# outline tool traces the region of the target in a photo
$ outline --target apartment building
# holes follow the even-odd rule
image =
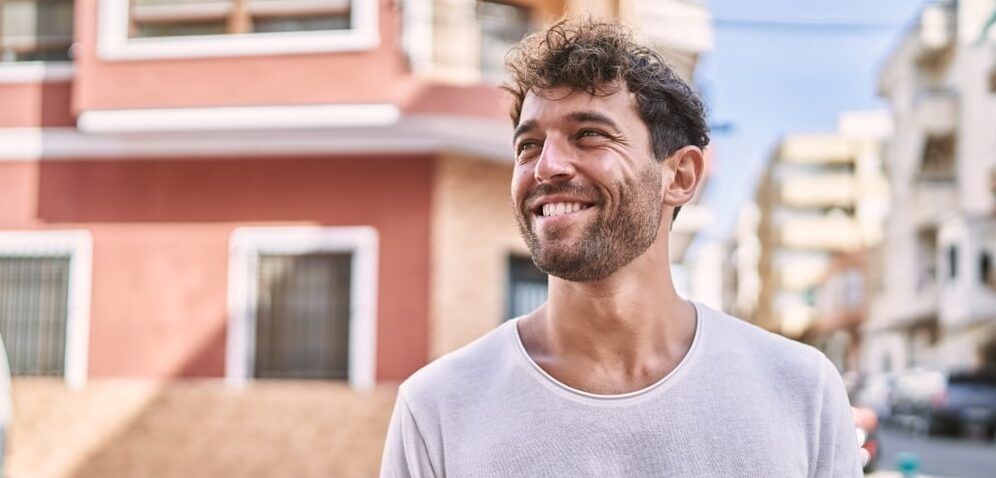
[[[875,247],[882,239],[882,223],[888,207],[888,190],[882,167],[881,140],[892,130],[889,118],[881,112],[855,112],[841,114],[836,132],[821,134],[794,134],[786,136],[776,148],[758,186],[754,204],[742,211],[738,228],[736,254],[738,286],[744,287],[736,296],[737,310],[760,326],[793,338],[800,338],[822,322],[817,303],[818,292],[836,257]]]
[[[525,33],[566,12],[617,16],[638,26],[690,79],[699,53],[710,45],[709,13],[699,2],[615,0],[11,0],[0,3],[0,311],[0,327],[14,374],[14,420],[6,472],[34,476],[168,476],[369,476],[375,473],[397,383],[429,361],[476,338],[510,316],[542,301],[546,280],[529,264],[508,205],[510,124],[499,83],[504,52]]]
[[[992,264],[996,247],[993,171],[996,166],[996,136],[993,125],[996,109],[996,5],[987,0],[964,0],[957,2],[936,2],[926,5],[886,59],[879,77],[879,91],[890,103],[896,131],[888,144],[887,160],[894,207],[886,226],[884,265],[884,291],[874,300],[871,323],[867,326],[868,345],[862,359],[868,371],[896,371],[913,366],[946,369],[996,367],[996,283],[993,279]]]

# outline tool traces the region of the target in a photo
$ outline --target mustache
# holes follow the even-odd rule
[[[601,195],[597,189],[593,187],[587,187],[573,183],[545,183],[538,185],[530,191],[523,203],[524,205],[531,204],[538,198],[545,195],[562,194],[566,194],[578,197],[594,204],[598,204]]]

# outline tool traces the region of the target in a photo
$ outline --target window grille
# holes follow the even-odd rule
[[[348,379],[351,253],[316,253],[312,254],[263,254],[258,257],[258,298],[256,315],[255,376],[259,378],[324,379]]]
[[[509,263],[509,268],[508,311],[506,315],[506,320],[524,315],[534,310],[547,301],[548,292],[548,280],[547,275],[538,269],[528,257],[511,256]]]
[[[63,376],[65,368],[66,335],[70,262],[69,256],[0,256],[0,334],[4,339],[12,376]]]

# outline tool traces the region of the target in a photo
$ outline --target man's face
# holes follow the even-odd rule
[[[648,129],[639,116],[633,95],[624,86],[613,94],[594,96],[582,91],[557,88],[528,93],[524,100],[514,140],[516,158],[511,187],[512,199],[519,227],[538,267],[546,273],[571,281],[584,282],[604,279],[643,253],[656,239],[662,216],[662,165],[653,158]]]

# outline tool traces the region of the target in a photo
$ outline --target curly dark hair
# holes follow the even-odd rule
[[[564,18],[542,31],[526,36],[507,54],[505,65],[512,78],[501,87],[513,96],[511,118],[514,126],[518,124],[524,99],[528,91],[562,87],[585,91],[593,95],[611,95],[621,87],[620,79],[635,96],[638,112],[650,132],[652,150],[657,160],[662,161],[679,149],[689,145],[705,148],[710,140],[704,105],[699,97],[674,71],[657,52],[636,42],[630,30],[620,24],[589,18]]]

